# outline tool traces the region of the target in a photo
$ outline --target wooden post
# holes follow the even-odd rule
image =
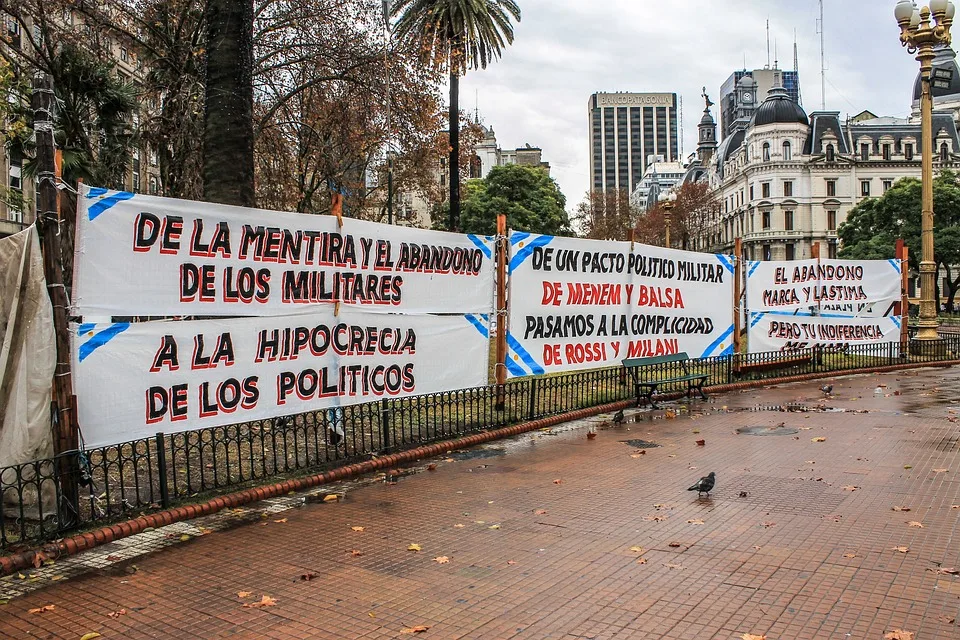
[[[56,171],[53,113],[55,95],[50,75],[39,73],[34,76],[31,104],[34,114],[38,189],[37,210],[37,225],[40,233],[45,275],[49,295],[53,309],[57,362],[52,386],[55,408],[53,441],[55,455],[78,450],[79,442],[72,386],[68,306],[61,261],[61,245],[58,189],[55,181]],[[76,502],[76,457],[62,456],[58,466],[62,495],[70,502]],[[61,526],[69,524],[61,510]]]
[[[507,291],[506,287],[507,269],[507,256],[509,244],[505,214],[498,214],[497,219],[496,244],[496,267],[497,271],[496,296],[496,353],[495,376],[497,390],[496,409],[501,412],[505,407],[505,394],[506,370],[505,363],[507,347]]]
[[[734,368],[739,367],[740,359],[740,351],[742,339],[740,333],[743,328],[742,324],[743,320],[743,310],[740,305],[740,299],[743,294],[743,239],[737,238],[733,243],[733,354]]]
[[[909,254],[909,250],[903,239],[898,239],[896,243],[896,258],[900,261],[901,267],[901,299],[899,305],[899,313],[901,317],[900,337],[901,347],[901,354],[906,354],[909,340],[909,333],[908,329],[909,319],[909,263],[908,258]]]

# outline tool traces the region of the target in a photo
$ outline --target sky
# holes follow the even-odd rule
[[[775,47],[780,68],[792,70],[794,34],[798,48],[802,104],[808,113],[821,108],[819,5],[818,0],[518,0],[523,18],[515,27],[515,43],[485,69],[468,72],[461,82],[461,109],[479,108],[481,122],[494,128],[501,148],[518,148],[527,143],[540,148],[567,200],[567,210],[573,210],[589,188],[587,103],[591,94],[600,91],[676,93],[683,99],[683,158],[696,151],[697,125],[703,113],[702,86],[714,102],[719,102],[719,86],[736,69],[762,68],[767,63],[766,20],[770,22],[771,58]],[[880,116],[908,116],[919,64],[901,47],[893,10],[897,0],[824,0],[826,83],[826,109],[852,115],[867,109]],[[716,105],[713,117],[720,121]]]

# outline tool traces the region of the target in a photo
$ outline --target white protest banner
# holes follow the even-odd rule
[[[812,260],[747,262],[747,303],[751,312],[777,311],[800,311],[863,317],[881,317],[893,315],[895,303],[900,301],[901,283],[900,261],[896,260],[877,260],[863,261],[822,259]]]
[[[862,318],[828,315],[795,314],[787,312],[761,312],[749,314],[748,344],[750,353],[781,351],[786,352],[807,349],[817,346],[828,348],[842,348],[848,345],[858,345],[894,342],[899,340],[901,320],[898,316]]]
[[[733,328],[732,315],[733,260],[725,256],[681,251],[636,244],[631,252],[631,243],[566,238],[513,232],[510,237],[510,315],[506,369],[512,377],[618,365],[624,358],[688,353],[691,359],[732,353]]]
[[[491,238],[400,227],[344,218],[342,229],[334,216],[284,213],[148,196],[86,187],[79,198],[74,295],[75,314],[86,316],[260,316],[311,313],[339,302],[379,312],[435,313],[486,313],[492,310],[494,265]]]
[[[158,432],[173,432],[236,423],[372,401],[480,386],[487,384],[488,341],[487,316],[380,315],[345,306],[336,318],[331,310],[296,316],[185,321],[74,325],[72,348],[74,385],[78,399],[79,419],[88,448],[146,437]]]

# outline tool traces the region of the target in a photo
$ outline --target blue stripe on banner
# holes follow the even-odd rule
[[[733,354],[734,352],[734,346],[731,342],[731,345],[726,348],[723,352],[718,355],[721,357],[728,356]]]
[[[465,314],[466,320],[472,324],[480,333],[484,338],[489,338],[489,330],[475,315],[471,314]]]
[[[130,327],[130,323],[114,323],[94,336],[89,340],[80,346],[78,352],[78,359],[81,362],[94,351],[105,344]]]
[[[754,261],[750,263],[750,266],[748,272],[748,278],[753,275],[756,269],[760,266],[761,262],[762,261]]]
[[[533,374],[537,375],[541,375],[545,373],[545,371],[517,340],[509,331],[507,334],[507,342],[510,347],[530,369]]]
[[[891,321],[895,323],[898,329],[901,328],[901,318],[896,316],[890,316]]]
[[[528,232],[513,232],[510,236],[510,244],[514,245],[525,240],[532,234]]]
[[[901,268],[900,261],[895,259],[888,259],[888,261],[893,267],[897,274],[901,274]]]
[[[510,263],[508,272],[512,274],[515,269],[522,265],[525,260],[531,256],[536,248],[544,246],[550,243],[555,238],[552,236],[540,236],[526,245],[516,253]]]
[[[489,322],[489,314],[481,314],[481,318],[485,321],[483,322]]]
[[[83,323],[78,326],[77,333],[78,336],[82,336],[83,334],[88,332],[93,329],[97,325],[94,323]]]
[[[492,258],[492,253],[489,247],[477,236],[473,234],[467,234],[467,238],[477,246],[484,254],[488,258]]]
[[[118,192],[113,195],[99,200],[88,208],[88,217],[91,222],[104,212],[121,202],[133,198],[135,194],[128,192]]]
[[[508,352],[505,364],[506,367],[511,376],[516,377],[523,377],[529,375],[526,371],[519,366],[513,359],[509,357],[509,353]]]
[[[729,257],[719,254],[715,254],[717,258],[730,273],[735,273],[735,268],[732,261]]]
[[[734,325],[733,324],[716,340],[705,350],[701,356],[701,358],[710,357],[715,349],[721,345],[726,339],[732,335],[735,329]]]
[[[750,326],[751,328],[761,321],[766,314],[766,311],[761,313],[753,313],[754,317],[751,321]]]
[[[86,193],[86,197],[90,198],[99,197],[109,192],[106,188],[98,187],[90,187]]]

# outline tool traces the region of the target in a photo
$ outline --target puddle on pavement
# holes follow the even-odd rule
[[[466,460],[485,459],[506,456],[506,448],[481,448],[479,449],[465,450],[455,451],[448,456],[458,461]]]
[[[750,426],[748,427],[741,427],[736,430],[738,434],[747,435],[768,436],[791,435],[797,434],[799,430],[795,428],[780,426]]]
[[[647,441],[640,439],[632,439],[630,440],[624,440],[619,442],[627,444],[634,448],[641,449],[659,448],[663,446],[653,442]]]

